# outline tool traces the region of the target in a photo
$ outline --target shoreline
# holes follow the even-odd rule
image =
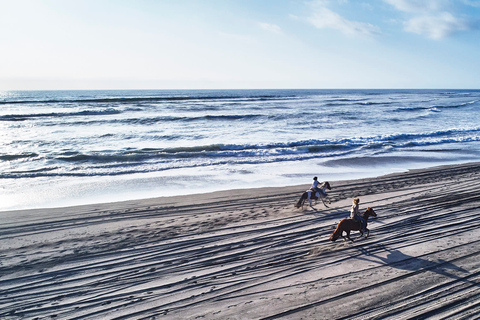
[[[39,318],[118,319],[333,319],[376,318],[389,319],[438,317],[463,317],[480,312],[477,298],[480,293],[480,231],[478,227],[478,213],[480,209],[480,161],[463,164],[440,166],[355,180],[331,181],[330,202],[328,209],[320,204],[299,210],[292,207],[309,184],[285,187],[232,190],[186,196],[165,197],[69,207],[0,212],[2,223],[0,227],[0,289],[4,294],[0,301],[0,318],[9,320]],[[348,216],[352,197],[361,197],[360,208],[373,207],[379,217],[369,221],[370,237],[366,239],[353,232],[354,243],[327,240],[339,221]]]
[[[139,198],[117,201],[118,200],[108,201],[102,201],[92,202],[88,201],[84,203],[68,205],[47,205],[34,208],[6,209],[0,209],[0,215],[3,213],[25,211],[47,210],[67,208],[84,207],[96,206],[104,208],[108,207],[108,205],[123,204],[129,207],[137,205],[140,202],[154,203],[158,201],[162,203],[162,199],[168,202],[170,198],[174,199],[178,198],[185,199],[192,199],[188,201],[195,201],[194,199],[208,198],[208,194],[240,192],[241,194],[250,192],[249,190],[261,192],[268,189],[277,190],[285,190],[299,188],[300,191],[301,188],[308,189],[311,185],[309,182],[304,184],[297,184],[278,187],[258,187],[230,189],[193,193],[188,195],[182,194],[159,196]],[[405,173],[421,170],[431,170],[439,167],[458,166],[480,163],[477,161],[459,161],[458,163],[450,164],[440,164],[427,167],[404,169],[398,169],[398,171],[376,175],[368,175],[364,177],[355,177],[351,179],[320,179],[323,181],[337,182],[359,180],[380,178],[380,177]],[[304,181],[310,181],[312,177],[308,176]],[[356,176],[353,172],[352,176]]]

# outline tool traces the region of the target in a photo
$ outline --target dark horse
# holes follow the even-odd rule
[[[335,241],[341,236],[342,236],[346,242],[347,237],[352,243],[354,240],[350,238],[350,231],[360,231],[361,234],[360,237],[364,235],[361,227],[361,222],[348,218],[340,221],[337,226],[334,232],[333,232],[328,240]],[[362,215],[367,225],[369,216],[378,217],[374,211],[371,207],[368,207],[366,211]],[[367,230],[367,234],[365,238],[367,238],[369,234],[369,229],[365,229]],[[346,233],[346,237],[342,235],[344,231]]]
[[[312,200],[321,200],[325,206],[326,207],[328,207],[325,203],[324,199],[327,195],[325,191],[325,189],[331,190],[331,186],[330,186],[329,182],[323,182],[319,187],[319,189],[323,192],[316,192],[311,188],[303,193],[299,200],[298,201],[295,206],[297,208],[303,207],[304,203],[308,198],[310,206],[312,207]]]

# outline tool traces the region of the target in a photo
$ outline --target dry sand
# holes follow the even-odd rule
[[[314,208],[295,209],[293,205],[308,185],[280,188],[240,190],[183,197],[173,197],[53,209],[0,212],[0,319],[340,319],[465,319],[480,318],[480,163],[468,164],[419,170],[369,179],[331,182],[329,209],[318,203]],[[352,197],[361,197],[361,211],[370,205],[379,216],[369,223],[370,237],[357,239],[353,244],[340,239],[333,243],[327,239],[340,219],[347,217]]]

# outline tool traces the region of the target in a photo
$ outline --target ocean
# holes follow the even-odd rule
[[[0,91],[0,210],[52,207],[177,195],[246,188],[310,184],[314,175],[323,181],[371,177],[412,169],[480,160],[480,90],[148,90],[100,91]]]

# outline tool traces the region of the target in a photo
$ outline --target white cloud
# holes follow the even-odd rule
[[[380,29],[377,27],[368,23],[353,21],[344,18],[326,7],[326,1],[320,1],[322,2],[316,1],[318,2],[311,3],[312,9],[312,13],[310,17],[306,20],[317,28],[322,29],[328,28],[338,30],[347,35],[366,35],[370,36],[373,35],[377,35],[381,33]]]
[[[480,1],[478,0],[463,0],[464,3],[469,6],[476,7],[480,7]]]
[[[274,24],[264,23],[260,22],[262,23],[259,23],[259,26],[263,29],[267,31],[272,32],[278,34],[282,34],[282,30],[279,26]]]
[[[448,0],[383,0],[390,4],[400,11],[407,13],[410,16],[403,22],[405,31],[427,36],[429,38],[438,40],[449,36],[457,32],[471,29],[471,24],[465,19],[455,16],[450,12],[452,9],[452,2]]]
[[[441,11],[448,7],[450,1],[446,0],[384,0],[385,2],[390,4],[398,10],[411,13],[420,13],[436,11]]]
[[[447,12],[444,12],[434,16],[420,16],[414,17],[405,22],[405,29],[406,31],[422,35],[426,35],[433,39],[441,39],[451,35],[456,32],[461,31],[468,30],[469,28],[468,24],[464,20],[455,17],[451,14]]]

